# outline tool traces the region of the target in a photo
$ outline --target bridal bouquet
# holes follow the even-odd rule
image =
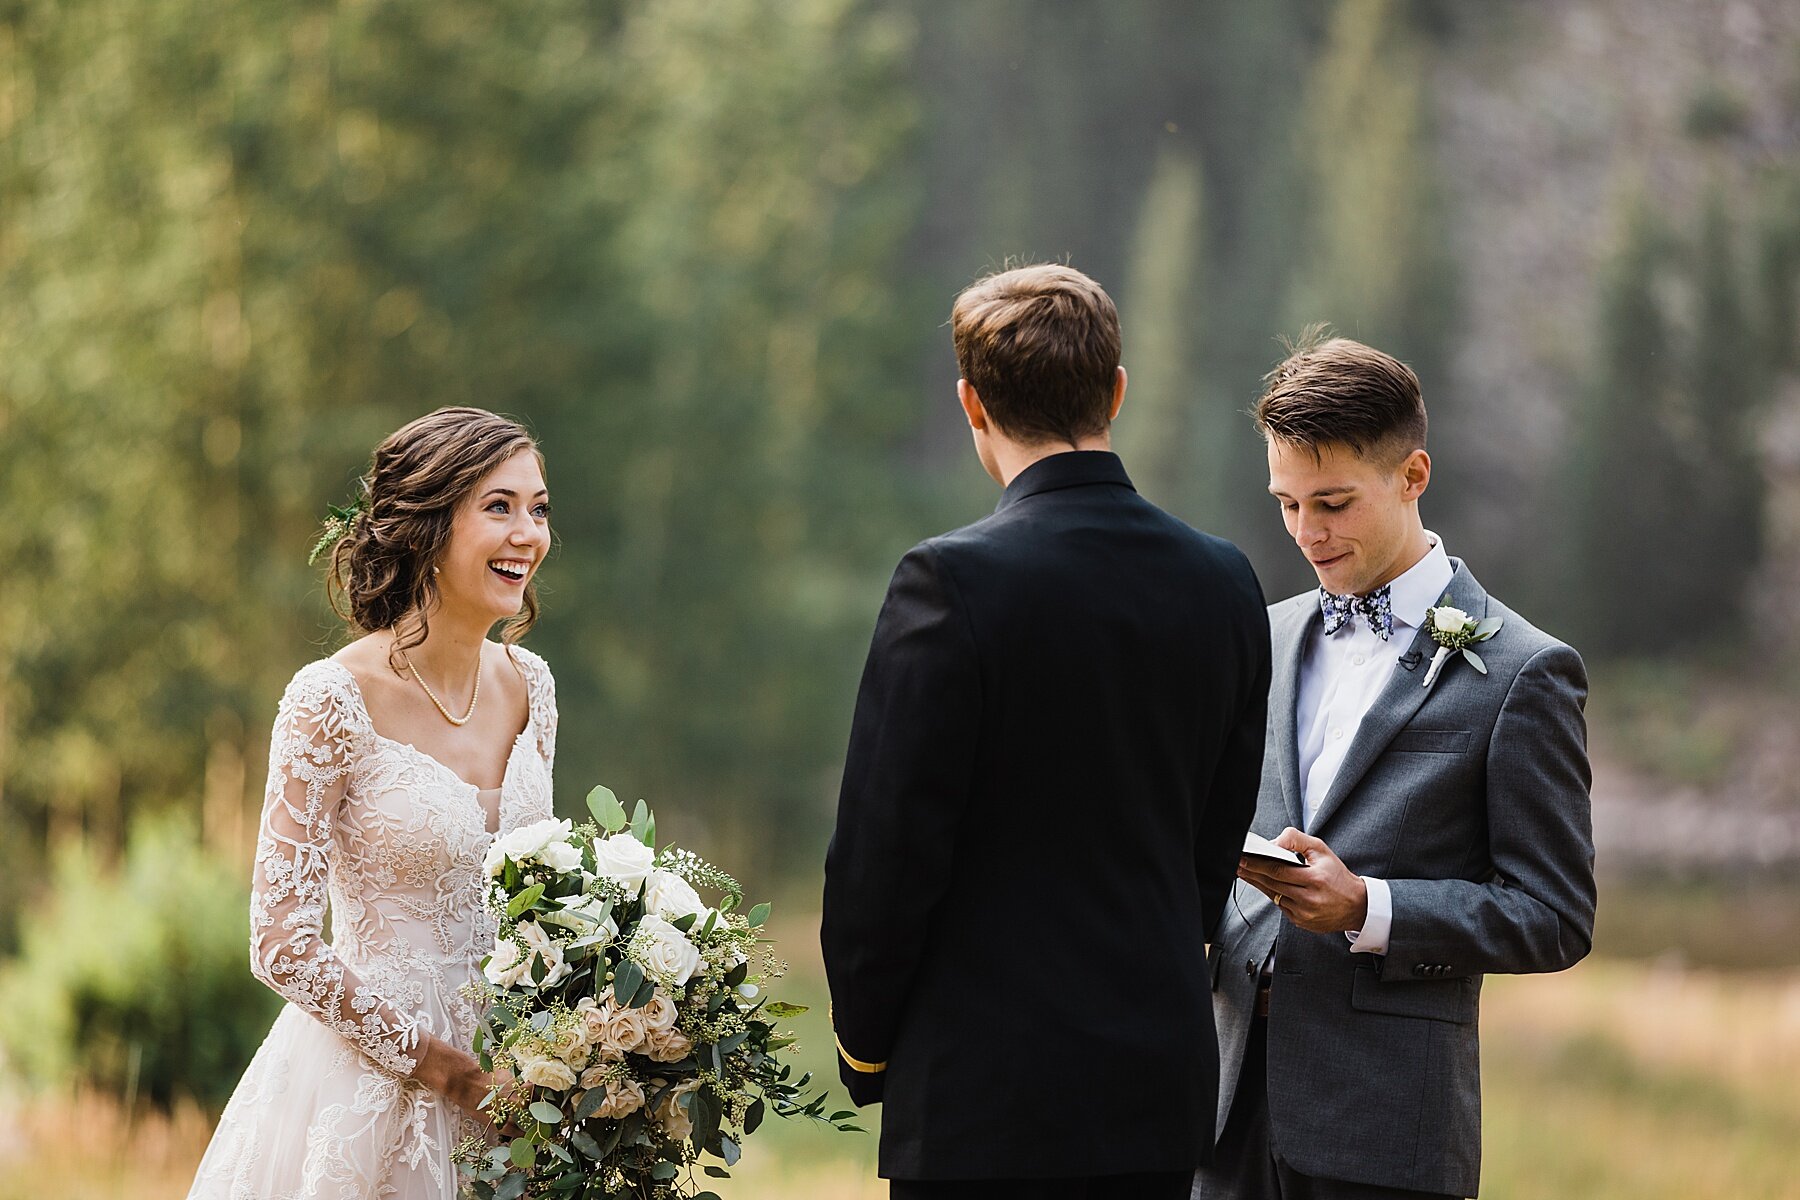
[[[851,1112],[824,1113],[824,1097],[805,1098],[810,1076],[793,1077],[781,1054],[795,1041],[775,1025],[806,1010],[766,999],[761,987],[784,968],[765,952],[761,974],[751,969],[770,906],[760,903],[742,914],[742,890],[732,878],[684,849],[655,849],[655,819],[641,800],[630,819],[612,792],[600,786],[587,797],[593,822],[541,821],[496,840],[485,863],[498,930],[492,954],[483,961],[485,1010],[473,1046],[484,1070],[509,1069],[516,1085],[490,1093],[485,1103],[495,1124],[512,1135],[496,1147],[472,1138],[458,1149],[458,1162],[480,1200],[544,1197],[572,1200],[719,1200],[712,1191],[695,1191],[694,1168],[723,1179],[765,1116],[806,1117],[849,1131]],[[701,899],[700,887],[721,895],[716,907]]]

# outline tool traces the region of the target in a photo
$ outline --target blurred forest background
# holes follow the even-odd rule
[[[544,440],[560,547],[540,579],[547,615],[530,639],[558,673],[562,811],[598,780],[658,805],[666,833],[785,894],[796,990],[818,996],[811,915],[856,681],[888,570],[912,542],[986,513],[996,497],[960,425],[946,318],[955,290],[1008,258],[1072,260],[1120,301],[1132,385],[1115,441],[1146,496],[1249,550],[1272,599],[1311,583],[1266,494],[1262,450],[1244,415],[1285,334],[1318,320],[1405,357],[1424,380],[1437,468],[1425,518],[1486,585],[1588,656],[1603,891],[1599,954],[1570,976],[1491,987],[1488,1196],[1795,1196],[1781,1153],[1800,1133],[1800,1100],[1777,1081],[1800,1066],[1800,581],[1800,8],[1780,0],[1259,0],[352,0],[222,4],[212,0],[0,0],[0,747],[0,1167],[32,1195],[181,1195],[211,1119],[273,1013],[245,966],[244,899],[270,719],[287,677],[342,642],[305,555],[328,502],[342,502],[381,436],[436,405],[472,403],[522,417]],[[872,1144],[794,1134],[740,1195],[872,1195]]]

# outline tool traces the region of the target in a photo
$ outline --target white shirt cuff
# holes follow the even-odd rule
[[[1371,877],[1362,877],[1367,889],[1367,911],[1364,925],[1359,932],[1346,931],[1345,935],[1352,945],[1352,951],[1358,953],[1385,954],[1388,948],[1392,922],[1392,902],[1390,888],[1385,880]]]

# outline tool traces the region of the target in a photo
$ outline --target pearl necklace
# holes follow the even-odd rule
[[[461,727],[467,724],[473,717],[479,697],[480,681],[480,665],[478,661],[474,687],[467,712],[459,719],[450,712],[422,677],[404,650],[399,652],[405,665],[443,717],[454,726]]]

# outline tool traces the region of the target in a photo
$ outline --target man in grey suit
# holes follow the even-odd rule
[[[1415,373],[1394,358],[1350,340],[1309,338],[1272,372],[1254,412],[1287,528],[1322,586],[1270,607],[1274,670],[1255,830],[1305,859],[1304,866],[1245,856],[1234,898],[1213,936],[1211,969],[1222,1065],[1217,1157],[1196,1175],[1193,1196],[1337,1200],[1477,1194],[1480,1164],[1478,997],[1484,974],[1561,971],[1589,952],[1595,908],[1583,665],[1577,653],[1495,600],[1422,523],[1418,504],[1430,481],[1425,411]],[[1433,628],[1466,629],[1461,615],[1497,631],[1464,654],[1441,648]]]

